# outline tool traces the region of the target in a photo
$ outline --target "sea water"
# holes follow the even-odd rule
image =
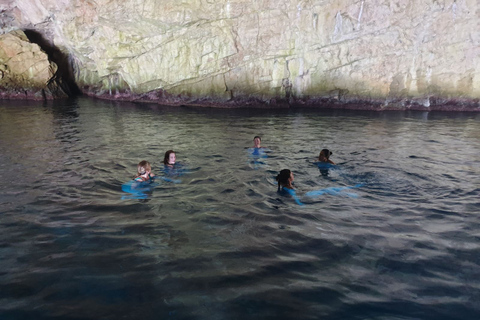
[[[374,112],[331,110],[224,110],[109,102],[82,98],[75,100],[48,102],[0,102],[0,319],[360,319],[479,319],[480,313],[480,113]],[[139,161],[148,160],[158,176],[150,191],[139,200],[121,189],[134,175]],[[282,168],[294,172],[295,191],[301,204],[287,194],[278,193],[275,177]],[[177,160],[182,164],[182,174],[168,180],[162,167],[164,152],[171,149],[176,151]],[[334,167],[315,163],[322,148],[331,149]],[[265,151],[252,153],[253,137],[260,134]]]

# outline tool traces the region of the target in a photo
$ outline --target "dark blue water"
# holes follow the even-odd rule
[[[0,102],[0,255],[0,319],[403,319],[480,319],[480,114],[287,110],[232,110],[177,108],[83,100],[41,103]],[[146,199],[122,200],[121,186],[135,174],[138,161],[149,160],[159,175],[164,152],[173,148],[185,169],[175,182],[160,179]],[[278,194],[274,176],[284,167],[293,170],[300,207],[293,198]],[[320,168],[313,162],[322,148],[330,148],[336,167]],[[258,158],[247,152],[255,135],[262,135],[262,144],[271,151]],[[308,197],[310,191],[359,185],[360,187]]]

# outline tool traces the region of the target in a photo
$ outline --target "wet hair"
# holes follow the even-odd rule
[[[254,140],[258,138],[261,142],[261,137],[259,136],[255,136],[253,140]]]
[[[147,171],[151,171],[151,166],[149,162],[144,160],[140,162],[137,167],[137,173],[134,179],[141,176],[142,175],[144,175]]]
[[[320,154],[323,153],[326,158],[329,159],[330,155],[334,154],[328,149],[322,149],[319,155],[320,158]]]
[[[169,158],[170,154],[174,153],[174,154],[176,153],[172,150],[167,150],[165,154],[163,163],[166,165],[170,164],[169,163]]]
[[[280,173],[276,176],[276,180],[278,183],[278,190],[280,190],[280,186],[288,184],[288,180],[289,180],[291,175],[291,171],[288,169],[284,169],[280,171]]]

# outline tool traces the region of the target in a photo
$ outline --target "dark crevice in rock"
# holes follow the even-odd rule
[[[69,57],[58,48],[51,44],[42,34],[37,31],[29,29],[23,30],[30,42],[35,43],[48,55],[49,60],[55,63],[58,68],[56,72],[48,84],[50,89],[54,94],[56,90],[61,90],[70,97],[81,95],[82,93],[74,79],[74,74],[72,65],[69,62]]]

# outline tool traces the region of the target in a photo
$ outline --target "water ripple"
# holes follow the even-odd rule
[[[0,108],[0,173],[6,182],[0,188],[0,318],[5,319],[397,319],[477,319],[480,312],[480,244],[478,214],[480,207],[479,125],[477,117],[470,115],[386,113],[292,110],[274,111],[180,108],[79,99],[69,103],[49,102],[45,107],[4,103]],[[186,170],[173,179],[158,179],[144,199],[125,199],[121,186],[133,177],[139,160],[150,160],[157,175],[162,175],[163,153],[172,148]],[[286,167],[295,173],[296,192],[303,205],[298,205],[293,198],[277,193],[276,173]],[[247,152],[257,134],[270,151],[257,160]],[[320,149],[331,148],[336,166],[324,167],[315,163]],[[352,187],[351,194],[319,191]],[[305,194],[318,191],[315,198]]]

